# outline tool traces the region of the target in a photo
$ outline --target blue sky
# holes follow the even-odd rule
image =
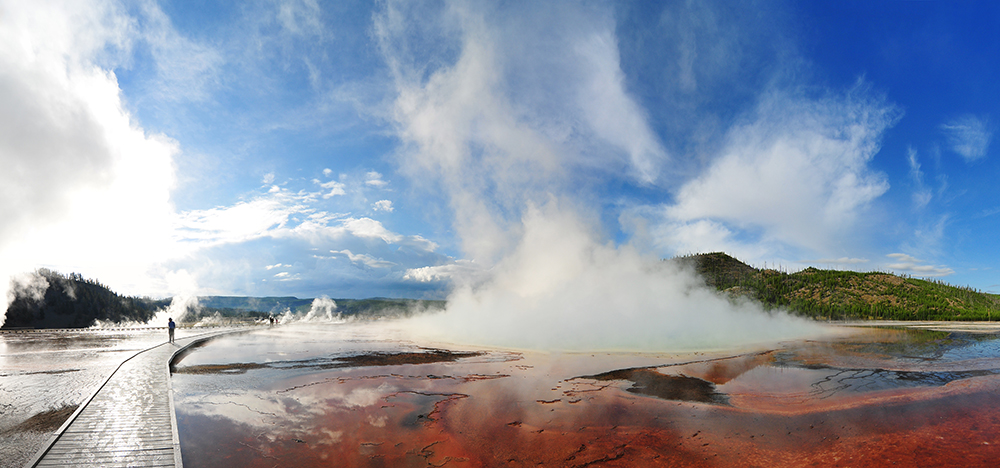
[[[751,264],[795,271],[806,267],[890,271],[999,293],[997,228],[1000,221],[997,156],[999,7],[991,2],[543,2],[321,2],[310,0],[226,2],[142,1],[4,2],[0,5],[0,144],[0,272],[7,278],[40,267],[83,273],[127,294],[158,296],[197,294],[444,298],[458,284],[497,281],[495,274],[514,254],[557,252],[576,238],[587,256],[607,247],[654,259],[723,250]],[[561,274],[545,265],[520,262],[524,275]],[[550,261],[573,266],[575,259],[554,256]]]

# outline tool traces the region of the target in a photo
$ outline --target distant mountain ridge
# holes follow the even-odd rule
[[[302,313],[309,311],[315,298],[301,299],[293,296],[273,297],[229,296],[198,296],[198,303],[203,311],[200,315],[208,315],[217,311],[244,311],[250,316],[280,315],[287,311]],[[344,316],[371,317],[393,315],[415,309],[443,309],[446,301],[436,300],[402,299],[396,298],[339,299],[334,298],[337,313]]]
[[[733,297],[753,298],[768,307],[781,307],[797,314],[820,319],[878,319],[899,320],[986,321],[1000,318],[1000,295],[983,293],[970,288],[952,286],[941,282],[910,278],[883,272],[859,272],[810,268],[794,273],[787,273],[771,269],[754,268],[722,252],[676,257],[670,260],[688,265],[704,278],[706,284]]]
[[[302,299],[292,296],[270,297],[232,296],[197,296],[199,306],[211,309],[228,309],[274,313],[279,313],[287,309],[294,311],[304,307],[308,309],[314,299]]]

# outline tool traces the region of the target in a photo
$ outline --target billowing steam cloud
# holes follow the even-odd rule
[[[337,308],[335,301],[326,297],[323,297],[314,299],[308,312],[302,319],[304,321],[319,321],[332,322],[340,318],[339,313],[336,312]]]
[[[476,283],[458,278],[446,313],[415,319],[406,326],[419,333],[439,339],[547,349],[673,349],[746,343],[818,333],[820,326],[783,315],[770,316],[751,304],[736,305],[706,289],[694,275],[630,247],[605,241],[593,207],[588,206],[586,175],[625,179],[638,186],[653,183],[669,158],[646,121],[641,107],[628,95],[619,61],[611,12],[599,8],[527,7],[536,9],[511,22],[509,12],[450,4],[438,13],[391,2],[375,25],[382,49],[395,78],[398,94],[393,113],[407,147],[400,159],[404,169],[439,183],[448,194],[466,254],[486,270],[485,280]],[[446,42],[440,56],[414,56],[413,43]],[[430,40],[420,28],[428,23],[447,34]],[[449,64],[429,71],[426,64]]]
[[[173,297],[168,308],[157,312],[154,318],[150,320],[150,324],[164,326],[171,317],[176,322],[180,322],[189,313],[197,313],[200,308],[199,301],[197,296],[191,296],[179,295]]]
[[[9,287],[6,298],[7,304],[11,303],[16,297],[25,297],[37,302],[43,300],[46,292],[50,285],[48,281],[44,276],[33,273],[21,273],[10,277]]]
[[[337,305],[335,301],[327,297],[314,298],[309,310],[305,314],[297,313],[287,310],[277,318],[278,324],[309,323],[340,323],[344,321],[337,309]]]
[[[554,202],[540,208],[529,208],[523,221],[524,235],[515,250],[497,264],[489,281],[482,285],[461,287],[450,296],[447,314],[417,317],[411,325],[420,333],[439,340],[469,342],[523,348],[569,350],[680,350],[760,343],[822,332],[818,325],[783,314],[768,315],[755,304],[732,302],[708,290],[699,279],[676,263],[650,260],[629,246],[616,247],[598,242],[574,214]]]
[[[0,277],[0,296],[6,296],[10,277],[46,264],[83,265],[93,268],[85,273],[126,286],[121,292],[130,293],[138,278],[146,278],[148,264],[166,252],[147,247],[169,236],[170,212],[169,195],[174,183],[173,155],[178,151],[176,143],[161,135],[149,135],[137,126],[123,104],[115,73],[108,71],[128,55],[133,23],[116,3],[86,0],[77,2],[3,2],[0,12],[0,119]]]

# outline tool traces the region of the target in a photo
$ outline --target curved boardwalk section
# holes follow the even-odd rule
[[[169,365],[173,355],[196,343],[234,330],[226,330],[180,339],[173,343],[165,343],[143,351],[124,362],[105,383],[63,426],[47,447],[41,450],[27,466],[96,466],[111,467],[166,466],[181,467],[182,463],[170,388]]]

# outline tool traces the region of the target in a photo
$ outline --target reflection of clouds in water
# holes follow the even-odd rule
[[[320,431],[321,437],[314,443],[322,445],[333,445],[338,444],[341,440],[343,435],[343,431],[333,431],[327,428],[321,428]]]
[[[376,387],[370,387],[368,383],[329,381],[325,383],[321,377],[316,380],[318,384],[285,392],[283,396],[277,396],[274,391],[254,389],[230,393],[211,392],[188,396],[178,395],[176,405],[179,411],[199,414],[211,417],[222,417],[237,423],[259,428],[283,427],[294,428],[312,427],[314,421],[331,413],[378,407],[385,397],[396,392],[396,387],[387,383],[382,383]],[[367,419],[374,427],[384,427],[386,420],[384,416],[377,417],[371,416]]]
[[[387,416],[383,415],[376,417],[373,415],[369,415],[368,420],[369,424],[375,427],[382,428],[386,426]]]
[[[394,387],[386,383],[382,383],[376,388],[358,388],[351,391],[341,399],[348,407],[365,407],[374,405],[387,395],[396,391]]]
[[[277,398],[267,392],[255,391],[248,391],[243,393],[231,394],[216,394],[202,395],[196,398],[184,398],[177,402],[177,408],[184,408],[184,412],[197,413],[210,417],[222,417],[241,424],[245,424],[254,427],[263,427],[273,424],[279,420],[293,424],[306,420],[310,415],[310,406],[301,404],[294,399],[288,398]]]

